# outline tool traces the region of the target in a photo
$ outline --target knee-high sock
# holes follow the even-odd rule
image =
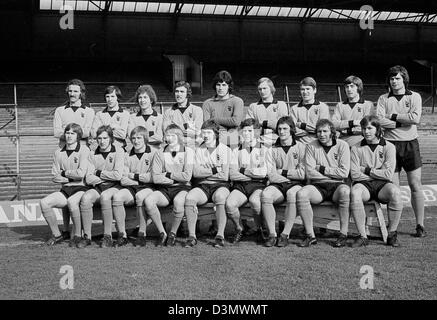
[[[315,237],[313,226],[313,211],[309,200],[305,199],[298,199],[296,203],[298,212],[301,216],[305,229],[307,234],[313,236],[311,237]]]
[[[348,196],[347,199],[340,199],[338,205],[339,209],[340,221],[340,232],[345,235],[349,234],[348,233],[349,221],[349,215],[350,217],[349,211],[349,207],[350,203],[349,198]]]
[[[42,212],[43,215],[45,219],[51,230],[52,234],[56,237],[60,236],[61,234],[58,225],[55,213],[53,208],[41,208]]]
[[[123,201],[113,201],[112,204],[112,208],[114,217],[118,228],[119,234],[123,234],[123,236],[126,236],[125,224],[126,214]]]
[[[294,201],[287,201],[285,211],[285,221],[284,228],[282,232],[282,234],[289,236],[295,221],[296,215],[296,202]]]
[[[197,209],[196,202],[189,199],[186,199],[185,206],[185,212],[187,220],[188,231],[190,237],[196,237],[196,231],[197,213]]]
[[[364,205],[362,201],[352,201],[350,206],[351,212],[354,218],[356,225],[357,228],[359,232],[362,237],[367,238],[366,230],[365,226],[366,220],[366,216],[365,209]]]
[[[222,204],[216,204],[216,210],[215,214],[217,221],[218,228],[217,235],[218,236],[220,236],[224,238],[224,233],[226,226],[227,220],[225,208],[225,204],[224,203]]]
[[[155,203],[154,205],[147,206],[147,210],[146,210],[148,214],[151,218],[159,232],[160,233],[166,233],[165,229],[162,223],[161,216],[160,212]]]
[[[276,214],[272,201],[267,200],[262,202],[262,210],[265,221],[270,235],[274,235],[277,236],[276,229]]]
[[[70,223],[70,213],[67,207],[62,209],[63,221],[63,225],[64,231],[69,231]]]
[[[401,198],[399,196],[399,200],[392,201],[388,203],[387,207],[389,222],[389,232],[392,232],[397,230],[400,220],[402,212],[403,206]]]
[[[91,204],[86,203],[80,205],[81,214],[82,220],[82,224],[84,231],[84,235],[86,234],[89,238],[90,240],[91,238],[91,232],[93,216],[93,205]]]
[[[422,225],[420,226],[424,226],[424,199],[423,192],[421,191],[411,192],[411,202],[416,218],[416,223]]]
[[[147,223],[145,217],[145,215],[144,206],[136,206],[136,211],[139,223],[139,232],[145,233],[143,234],[146,235]]]
[[[111,235],[112,233],[113,211],[112,213],[112,204],[111,200],[107,201],[101,201],[101,207],[102,217],[104,225],[104,234],[106,234]]]
[[[172,224],[171,228],[171,232],[175,234],[176,234],[179,227],[183,219],[184,214],[183,210],[182,212],[173,212],[174,215]]]
[[[238,208],[237,208],[233,210],[235,211],[229,212],[228,210],[228,215],[231,220],[234,224],[237,230],[239,231],[243,230],[243,229],[240,223],[240,213]]]
[[[70,208],[71,216],[71,217],[73,221],[73,226],[74,235],[80,237],[81,235],[82,226],[81,221],[80,209],[77,207],[73,208]]]

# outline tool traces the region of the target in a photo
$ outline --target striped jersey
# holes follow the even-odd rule
[[[155,154],[152,161],[152,179],[154,184],[171,185],[190,185],[192,175],[194,160],[194,151],[190,148],[180,145],[179,151],[170,151],[168,144],[163,148],[158,150]]]
[[[265,180],[272,166],[272,157],[271,148],[268,148],[258,141],[256,144],[247,148],[240,144],[239,147],[233,149],[232,152],[230,166],[230,180],[235,181]]]
[[[193,175],[197,183],[209,183],[211,184],[220,181],[229,181],[229,166],[231,158],[231,149],[222,143],[218,143],[215,148],[210,149],[206,147],[205,143],[202,143],[195,151]]]
[[[256,103],[252,103],[249,107],[246,115],[246,119],[251,118],[255,119],[261,126],[261,130],[260,141],[266,145],[270,145],[274,144],[278,136],[275,131],[277,122],[280,118],[288,115],[288,109],[285,103],[286,102],[274,100],[273,102],[269,102],[263,103],[261,99]]]
[[[305,164],[307,179],[309,183],[320,182],[342,182],[348,177],[350,169],[350,148],[346,141],[339,139],[334,139],[332,147],[325,147],[320,144],[318,139],[306,145]],[[316,166],[319,166],[318,170]]]
[[[73,150],[67,150],[65,146],[56,150],[54,154],[52,168],[53,182],[68,186],[84,186],[84,178],[87,171],[90,151],[88,147],[77,142],[77,147]]]
[[[394,145],[383,138],[381,138],[378,144],[373,145],[369,145],[364,138],[359,145],[352,147],[351,152],[351,177],[353,181],[383,180],[392,181],[396,164],[396,149]]]
[[[150,114],[146,115],[141,115],[141,109],[138,113],[134,113],[130,115],[128,127],[128,137],[133,129],[138,126],[142,126],[146,128],[148,132],[148,144],[156,146],[161,144],[163,141],[163,116],[155,110]]]
[[[151,170],[151,165],[153,157],[155,153],[156,149],[150,147],[147,144],[144,153],[136,153],[133,146],[129,153],[125,153],[124,158],[124,166],[123,177],[121,180],[121,184],[124,186],[132,185],[147,184],[152,183]],[[134,178],[130,179],[128,176],[129,172],[134,174]]]
[[[220,100],[215,97],[208,99],[203,103],[202,107],[203,113],[203,117],[204,121],[209,119],[213,119],[220,125],[220,129],[228,131],[233,129],[236,130],[240,124],[243,118],[244,108],[244,103],[242,99],[234,95],[230,95],[228,99],[224,100]]]
[[[385,128],[384,133],[384,138],[391,141],[410,141],[415,139],[418,137],[417,126],[420,122],[422,110],[422,100],[420,94],[406,89],[405,95],[395,95],[391,92],[380,96],[377,105],[377,115],[380,120],[382,128]]]
[[[99,127],[103,125],[109,125],[113,129],[113,133],[114,137],[119,143],[123,144],[126,139],[129,120],[130,115],[129,111],[124,109],[119,106],[118,110],[114,111],[109,111],[107,107],[101,111],[97,112],[94,119],[91,129],[91,134],[93,138],[96,138],[96,133]]]
[[[272,155],[273,165],[268,175],[270,183],[281,183],[290,182],[293,180],[305,180],[305,167],[304,163],[305,155],[305,146],[302,142],[294,141],[290,146],[282,146],[278,138],[272,149]]]
[[[333,114],[331,119],[336,129],[340,134],[340,139],[345,140],[351,146],[355,145],[362,140],[361,125],[355,126],[353,122],[356,121],[361,121],[364,117],[369,115],[374,112],[374,107],[372,102],[361,98],[358,102],[351,103],[347,101],[340,102],[335,106]]]
[[[109,152],[101,152],[99,147],[94,151],[91,152],[89,158],[90,166],[89,164],[86,179],[86,184],[94,186],[103,183],[112,182],[121,180],[124,168],[124,150],[120,148],[116,148],[113,144]]]
[[[313,104],[303,104],[303,100],[297,104],[292,106],[290,111],[290,115],[296,125],[296,136],[298,140],[304,143],[309,143],[316,139],[315,128],[316,124],[319,119],[330,119],[329,107],[325,103],[315,100]],[[300,124],[298,127],[298,122]]]
[[[82,138],[88,138],[90,135],[90,131],[93,121],[95,114],[93,109],[86,105],[82,105],[79,107],[71,106],[68,102],[65,106],[61,106],[56,108],[53,119],[54,135],[56,138],[60,138],[64,134],[64,130],[66,126],[70,123],[75,123],[81,126],[83,133]]]

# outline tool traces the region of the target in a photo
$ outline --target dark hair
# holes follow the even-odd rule
[[[64,130],[64,136],[66,132],[70,130],[74,131],[77,135],[77,142],[82,139],[83,133],[83,131],[80,125],[75,123],[71,123],[67,124]]]
[[[81,100],[85,100],[86,98],[86,88],[84,84],[81,80],[77,79],[71,79],[73,80],[69,80],[68,82],[65,90],[68,95],[69,86],[72,85],[76,85],[80,87],[80,92],[81,90],[80,96]]]
[[[139,134],[143,136],[145,143],[148,143],[148,132],[146,128],[142,126],[136,126],[131,132],[129,136],[129,137],[132,143],[132,137],[137,134]]]
[[[331,137],[333,141],[336,140],[336,130],[334,124],[328,119],[322,118],[324,119],[319,119],[316,124],[316,130],[315,128],[316,135],[318,130],[318,129],[325,126],[329,126],[331,133]]]
[[[121,99],[122,97],[122,95],[121,91],[118,86],[114,86],[112,85],[105,88],[105,97],[106,95],[106,94],[110,94],[114,92],[115,90],[115,93],[118,99]]]
[[[407,89],[409,84],[409,76],[408,72],[405,67],[398,65],[389,68],[387,78],[387,82],[390,89],[391,90],[390,82],[390,78],[399,74],[401,75],[404,81],[405,88]]]
[[[360,95],[361,96],[363,92],[363,83],[361,79],[360,78],[353,75],[349,76],[344,80],[344,86],[346,86],[348,84],[353,84],[357,86],[357,90]]]
[[[191,87],[189,83],[185,81],[179,81],[175,83],[173,90],[174,91],[179,87],[185,87],[187,90],[187,99],[190,99],[192,96],[192,91]]]
[[[278,131],[279,125],[283,124],[287,124],[290,128],[290,132],[293,139],[293,140],[297,140],[294,138],[296,138],[295,133],[296,135],[296,129],[295,124],[291,116],[285,116],[278,119],[276,127],[276,132],[278,135]]]
[[[383,132],[382,133],[382,128],[379,120],[377,116],[373,115],[367,115],[369,116],[365,116],[360,122],[361,129],[363,129],[368,125],[374,126],[376,129],[376,136],[379,140],[382,136]]]
[[[140,86],[139,86],[135,94],[134,99],[137,104],[138,104],[138,99],[140,94],[146,93],[148,96],[150,98],[152,107],[156,104],[157,100],[157,97],[155,92],[151,85],[142,85]]]
[[[314,88],[312,89],[316,89],[317,87],[317,85],[315,79],[311,77],[306,77],[300,81],[300,86],[310,86]]]
[[[97,130],[96,134],[96,138],[101,134],[104,132],[106,132],[108,135],[111,141],[111,145],[112,144],[114,140],[113,129],[108,125],[101,125]]]
[[[213,131],[217,139],[219,136],[220,126],[218,125],[214,119],[209,119],[203,123],[201,127],[201,130],[205,130],[208,129],[213,130]]]
[[[212,81],[212,87],[215,92],[217,83],[225,82],[228,84],[229,88],[228,93],[230,94],[232,93],[234,84],[232,78],[231,74],[227,71],[224,70],[217,72]]]
[[[248,119],[244,119],[240,124],[239,128],[242,129],[245,127],[252,126],[253,126],[254,129],[259,129],[261,127],[258,121],[253,118],[246,118]]]

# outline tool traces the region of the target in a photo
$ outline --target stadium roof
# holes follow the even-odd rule
[[[167,0],[163,1],[106,1],[64,0],[39,0],[39,10],[58,10],[64,5],[68,5],[77,11],[90,11],[163,14],[171,14],[235,16],[245,16],[295,18],[304,20],[315,19],[362,19],[368,12],[361,11],[362,5],[370,5],[373,9],[373,19],[379,21],[425,23],[437,23],[437,1],[427,0],[418,1],[410,0],[344,0],[340,1],[324,0],[276,0],[268,1],[246,0],[200,0],[178,1]]]

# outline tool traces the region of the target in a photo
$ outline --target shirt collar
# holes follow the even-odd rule
[[[150,116],[156,116],[159,114],[155,111],[157,110],[152,110],[154,111],[150,114],[146,115],[142,115],[141,110],[137,113],[137,116],[147,116],[145,117]]]
[[[95,150],[95,154],[103,154],[103,152],[101,152],[100,147],[96,147],[98,148]],[[111,145],[111,148],[109,152],[111,153],[116,151],[116,149],[114,145]]]
[[[149,145],[146,145],[146,147],[144,153],[150,153],[151,151],[151,149]],[[131,152],[130,150],[129,156],[132,156],[136,154],[135,151],[134,147],[132,147]]]
[[[258,100],[257,104],[259,105],[263,105],[267,108],[268,107],[272,104],[276,104],[279,102],[275,99],[271,102],[263,102],[261,98],[260,100]]]
[[[186,110],[191,104],[189,100],[187,100],[186,107],[184,108],[180,108],[178,104],[179,103],[175,103],[172,105],[172,109],[175,110],[182,110],[180,109]]]
[[[117,110],[111,111],[108,110],[108,107],[105,107],[103,111],[102,112],[102,113],[117,112],[123,112],[123,110],[121,106],[119,106],[119,108]]]
[[[80,143],[78,140],[76,148],[73,150],[67,150],[66,148],[66,144],[61,150],[61,152],[70,151],[72,151],[79,152],[80,148]]]
[[[365,101],[363,97],[359,97],[361,98],[356,102],[352,102],[353,104],[357,104],[358,103],[363,104]],[[351,104],[347,99],[343,101],[343,104],[348,104],[350,105]]]
[[[79,108],[86,109],[87,105],[82,104],[79,106],[71,106],[69,101],[68,101],[65,106],[64,109],[70,108],[74,109],[72,108]]]
[[[385,146],[386,144],[386,140],[382,137],[381,137],[379,142],[378,145]],[[367,140],[363,138],[360,145],[363,146],[370,145],[367,142]]]
[[[405,93],[400,95],[397,95],[393,94],[392,90],[389,91],[388,97],[395,96],[411,95],[412,95],[412,93],[409,89],[405,89]]]
[[[184,147],[181,143],[179,149],[177,152],[185,152],[185,145]],[[173,152],[168,150],[169,145],[166,145],[163,150],[163,152]]]
[[[280,142],[280,138],[277,138],[277,139],[274,144],[275,147],[285,147],[287,146],[282,146]],[[297,142],[293,139],[292,138],[292,142],[291,146],[297,145],[296,144]]]
[[[311,106],[315,105],[319,105],[320,103],[320,101],[316,99],[315,99],[313,104],[303,104],[303,100],[300,101],[298,105],[298,107],[306,107],[308,110]]]

